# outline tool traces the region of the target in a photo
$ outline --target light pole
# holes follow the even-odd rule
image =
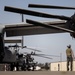
[[[24,38],[22,35],[22,47],[23,49]],[[22,22],[24,22],[24,15],[22,14],[21,13],[22,17]]]
[[[62,53],[60,53],[60,62],[62,62]]]
[[[60,68],[62,72],[62,53],[60,53],[60,63],[61,67]]]

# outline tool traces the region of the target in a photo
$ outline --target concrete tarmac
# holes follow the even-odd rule
[[[59,71],[0,71],[0,75],[75,75],[75,72],[74,71],[70,72],[62,71],[57,72]]]

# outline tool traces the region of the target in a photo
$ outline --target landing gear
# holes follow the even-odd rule
[[[5,52],[0,52],[0,62],[2,62],[5,54],[3,53]]]

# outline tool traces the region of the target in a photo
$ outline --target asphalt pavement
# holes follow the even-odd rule
[[[69,71],[70,72],[64,71],[0,71],[0,75],[75,75],[75,71],[71,71],[73,72]]]

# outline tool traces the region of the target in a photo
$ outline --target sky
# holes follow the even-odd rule
[[[52,62],[61,61],[59,60],[65,61],[66,59],[66,55],[65,51],[67,47],[67,45],[71,44],[69,45],[71,45],[75,55],[75,39],[72,38],[69,33],[57,33],[55,34],[50,34],[36,35],[24,36],[24,45],[26,45],[26,46],[41,50],[42,52],[42,53],[50,55],[58,55],[60,56],[61,54],[62,58],[61,60],[60,57],[51,57],[53,58],[52,60],[38,57],[35,57],[35,61],[42,62],[42,63],[47,62]],[[69,17],[73,15],[75,11],[75,10],[62,10],[48,9],[44,9],[32,8],[28,8],[28,4],[42,4],[55,5],[68,6],[75,7],[75,0],[0,0],[0,24],[2,25],[16,23],[21,23],[22,19],[21,21],[21,16],[20,14],[12,13],[4,11],[4,6],[10,6],[19,8],[33,10],[42,12],[54,14],[58,15],[62,15],[69,16]],[[57,19],[50,19],[37,17],[26,15],[24,15],[24,20],[26,23],[26,19],[30,19],[38,21],[43,21],[41,22],[48,21],[57,21]],[[23,49],[19,51],[24,52],[26,51],[31,52],[28,50]],[[20,38],[22,37],[18,37],[16,38]]]

